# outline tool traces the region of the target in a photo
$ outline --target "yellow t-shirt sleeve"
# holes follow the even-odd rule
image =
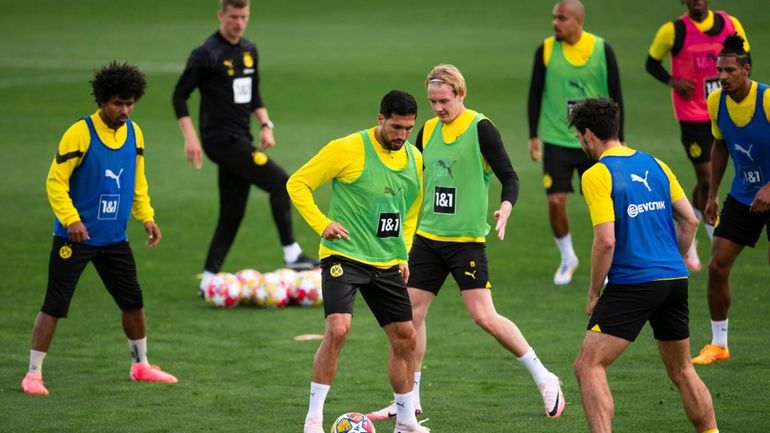
[[[717,124],[717,117],[719,109],[719,103],[722,91],[721,87],[720,89],[715,90],[709,94],[707,101],[707,108],[711,122],[711,127],[712,135],[717,139],[723,139],[722,134]]]
[[[678,180],[676,176],[669,167],[665,163],[660,160],[656,158],[657,162],[663,170],[667,177],[669,182],[670,188],[670,198],[672,203],[676,202],[682,198],[685,197],[685,193]]]
[[[83,157],[87,151],[90,143],[90,134],[86,122],[82,120],[72,125],[63,135],[59,143],[56,155],[50,166],[46,181],[46,189],[49,202],[56,217],[64,227],[80,220],[80,216],[69,195],[69,180],[74,170],[81,164]]]
[[[656,60],[661,61],[669,54],[673,47],[675,36],[675,30],[673,22],[667,22],[660,27],[656,33],[648,52],[649,56]]]
[[[600,162],[595,164],[582,175],[581,184],[584,197],[591,217],[592,225],[596,226],[603,223],[615,221],[614,208],[614,204],[611,197],[612,183],[611,175],[608,169],[603,163]]]
[[[415,158],[415,162],[419,180],[419,191],[417,196],[407,212],[403,225],[404,238],[407,251],[410,251],[413,241],[417,226],[418,218],[423,198],[423,161],[421,153],[416,147],[412,146],[413,154]]]
[[[135,134],[137,152],[136,161],[135,187],[134,194],[134,200],[132,209],[132,213],[135,218],[143,223],[154,220],[154,210],[151,206],[148,190],[148,184],[145,173],[145,159],[143,154],[145,147],[143,133],[137,124],[133,123]]]
[[[729,17],[735,27],[736,33],[744,39],[744,48],[746,52],[750,52],[750,45],[745,31],[742,25],[738,19],[730,15]]]
[[[351,178],[351,172],[357,171],[359,176],[363,167],[363,142],[359,134],[355,133],[341,139],[331,141],[326,145],[311,159],[291,176],[286,185],[287,191],[294,205],[300,214],[315,232],[321,235],[326,227],[332,222],[320,209],[315,202],[312,193],[317,188],[335,178],[344,182],[354,181],[357,176]]]

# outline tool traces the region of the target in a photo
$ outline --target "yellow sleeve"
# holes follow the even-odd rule
[[[552,36],[544,40],[543,47],[543,66],[547,67],[551,57],[553,51],[553,47],[556,39]]]
[[[50,166],[46,181],[46,189],[49,202],[56,217],[64,227],[81,220],[69,194],[70,187],[69,180],[73,172],[81,163],[90,143],[90,134],[86,122],[81,120],[71,126],[63,135],[60,141],[56,155]]]
[[[352,181],[346,176],[357,169],[360,176],[364,162],[363,142],[359,134],[355,133],[341,139],[331,141],[326,145],[311,159],[291,176],[286,185],[287,191],[295,207],[308,224],[317,234],[321,235],[326,227],[332,222],[320,209],[315,202],[312,193],[317,188],[335,178],[342,181]],[[356,143],[358,148],[356,153]]]
[[[769,123],[770,121],[770,91],[765,91],[763,97],[763,107]]]
[[[612,179],[608,168],[600,162],[595,164],[582,175],[581,182],[584,197],[589,209],[593,227],[603,223],[615,221],[614,208],[614,204],[611,197],[612,183]]]
[[[722,89],[716,89],[716,90],[709,94],[707,101],[707,107],[709,115],[711,122],[711,131],[714,138],[722,140],[723,138],[722,134],[717,124],[717,117],[719,109],[719,103],[721,95]]]
[[[674,23],[670,21],[661,26],[656,33],[648,52],[649,56],[656,60],[661,61],[669,54],[674,45],[675,35],[675,30]]]
[[[423,198],[423,160],[420,151],[412,145],[412,149],[418,174],[419,182],[419,190],[416,198],[407,212],[403,225],[404,237],[407,251],[410,251],[413,241],[417,226],[418,218]]]
[[[137,151],[134,198],[132,213],[135,218],[143,223],[154,220],[154,210],[151,206],[148,190],[148,183],[145,175],[144,140],[142,131],[136,123],[133,123],[135,134]]]
[[[729,16],[729,17],[733,24],[738,35],[744,39],[744,48],[746,52],[750,52],[750,45],[745,31],[742,25],[737,18],[733,17],[734,16]]]
[[[657,162],[661,167],[665,173],[669,181],[670,187],[670,198],[672,203],[677,201],[684,197],[685,197],[685,193],[678,180],[676,176],[670,168],[662,161],[656,158],[655,158]]]

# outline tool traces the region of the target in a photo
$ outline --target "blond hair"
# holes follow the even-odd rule
[[[458,68],[450,64],[441,64],[434,67],[428,75],[425,82],[426,89],[429,84],[447,84],[452,88],[455,95],[460,96],[464,96],[467,90],[465,80]]]

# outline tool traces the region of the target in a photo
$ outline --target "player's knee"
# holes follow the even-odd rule
[[[336,346],[341,346],[346,341],[348,334],[350,330],[350,324],[348,321],[341,319],[333,319],[328,322],[327,328],[327,334],[330,339],[331,343]]]
[[[475,324],[483,329],[488,332],[492,332],[495,326],[497,315],[484,312],[482,313],[473,313],[472,317]]]
[[[716,256],[712,256],[712,257],[709,261],[708,267],[709,275],[710,279],[714,278],[722,280],[728,278],[730,271],[730,266],[720,260]]]

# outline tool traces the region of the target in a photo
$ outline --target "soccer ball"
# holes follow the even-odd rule
[[[241,282],[235,275],[228,273],[218,273],[209,279],[204,292],[204,299],[210,305],[222,308],[232,308],[238,305],[241,294]]]
[[[289,292],[288,285],[281,274],[277,272],[264,273],[265,284],[257,288],[255,297],[255,301],[258,307],[283,308],[288,304],[289,298]]]
[[[240,296],[240,303],[254,303],[255,301],[257,289],[265,284],[264,276],[258,271],[251,269],[245,269],[238,272],[236,276],[240,281],[242,285],[242,288]]]
[[[303,271],[299,273],[299,283],[295,289],[291,292],[291,300],[293,304],[304,306],[316,306],[321,305],[323,301],[322,297],[321,282],[321,273],[320,269]]]
[[[354,412],[350,412],[342,415],[334,422],[331,429],[331,433],[377,433],[373,424],[364,414]]]

